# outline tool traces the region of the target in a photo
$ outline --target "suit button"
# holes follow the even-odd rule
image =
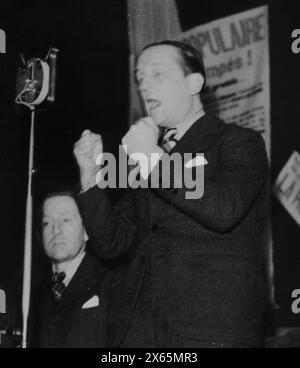
[[[159,227],[157,224],[153,224],[151,228],[151,230],[155,232],[156,231],[160,228]]]
[[[141,256],[140,261],[141,264],[144,264],[145,262],[145,256]]]

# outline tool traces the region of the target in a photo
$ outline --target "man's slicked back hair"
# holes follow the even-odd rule
[[[200,73],[204,80],[202,91],[206,83],[206,75],[205,68],[202,55],[199,51],[190,45],[186,43],[180,41],[170,40],[164,40],[152,43],[143,48],[143,51],[151,47],[165,45],[172,46],[178,50],[179,57],[179,63],[185,75],[188,75],[192,73]]]

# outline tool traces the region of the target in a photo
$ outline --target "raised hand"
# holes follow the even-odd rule
[[[127,133],[122,140],[122,144],[125,145],[126,153],[130,156],[134,153],[144,153],[147,157],[152,153],[160,151],[160,148],[158,147],[159,129],[150,117],[146,117],[141,119],[133,125],[132,125]]]
[[[93,133],[89,130],[85,130],[81,135],[80,139],[74,144],[74,148],[73,152],[79,167],[81,184],[84,189],[87,189],[92,186],[96,184],[97,162],[97,158],[103,151],[103,145],[101,135]]]

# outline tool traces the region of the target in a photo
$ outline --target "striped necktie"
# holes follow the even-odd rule
[[[55,272],[52,278],[53,285],[51,289],[55,300],[58,301],[61,297],[66,287],[66,286],[63,282],[66,276],[66,273],[64,272]]]

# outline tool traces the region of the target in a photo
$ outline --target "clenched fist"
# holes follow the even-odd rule
[[[139,120],[138,122],[131,126],[129,130],[122,140],[122,144],[125,145],[126,152],[129,157],[135,153],[143,153],[147,156],[150,156],[150,154],[155,152],[159,152],[162,150],[158,147],[159,129],[150,117],[146,117]]]
[[[74,144],[74,148],[73,152],[78,164],[80,171],[80,178],[82,187],[86,189],[96,184],[97,158],[99,154],[103,153],[103,145],[101,135],[95,134],[88,130],[84,130],[79,140]]]

